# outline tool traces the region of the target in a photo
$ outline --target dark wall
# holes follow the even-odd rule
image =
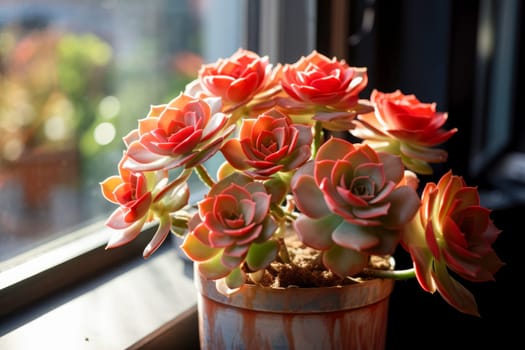
[[[386,92],[400,89],[405,93],[413,93],[424,102],[437,102],[438,110],[449,112],[449,127],[457,127],[460,131],[445,144],[450,156],[446,166],[436,168],[437,177],[450,167],[456,174],[464,176],[470,185],[478,186],[482,195],[494,193],[493,184],[498,182],[490,166],[475,175],[469,172],[472,153],[482,154],[483,150],[472,149],[472,138],[477,126],[476,103],[483,103],[485,98],[476,97],[476,87],[481,79],[476,68],[476,50],[480,6],[488,3],[481,0],[434,0],[428,1],[404,0],[352,1],[348,13],[348,37],[346,43],[347,60],[352,66],[368,66],[369,84],[362,97],[367,97],[370,90],[374,87]],[[497,227],[503,230],[493,248],[506,264],[495,276],[496,282],[472,284],[461,282],[475,295],[482,318],[463,315],[444,302],[440,296],[424,292],[414,280],[397,282],[392,298],[388,334],[388,349],[510,349],[525,347],[525,305],[520,287],[525,281],[525,265],[521,257],[525,240],[518,218],[525,213],[524,203],[507,201],[505,205],[496,205],[491,215]],[[511,117],[513,126],[508,142],[509,147],[501,148],[495,160],[513,151],[525,152],[520,147],[525,144],[523,109],[516,98],[514,113]],[[319,1],[318,47],[321,52],[332,56],[329,38],[334,28],[330,27],[330,9],[337,1]],[[363,33],[361,24],[363,10],[372,5],[376,14],[372,31]],[[520,45],[514,77],[518,89],[523,86],[523,45]],[[519,44],[524,42],[524,23],[519,23]],[[524,19],[523,6],[516,6]],[[492,5],[500,5],[504,2],[492,1]],[[495,195],[505,195],[502,191]]]
[[[457,137],[464,145],[469,143],[470,131],[469,123],[472,110],[475,43],[476,43],[477,1],[462,1],[458,4],[452,1],[383,0],[369,1],[352,1],[349,11],[348,31],[350,35],[346,43],[347,61],[353,66],[364,66],[368,68],[369,83],[362,96],[367,97],[374,87],[386,93],[399,89],[406,94],[413,93],[423,102],[436,102],[438,110],[449,112],[449,124],[459,128],[461,137]],[[330,9],[334,1],[319,2],[318,48],[321,52],[330,55]],[[450,156],[449,165],[459,173],[467,173],[466,162],[469,155],[465,147],[456,148],[453,140],[447,145],[455,150]],[[370,32],[363,32],[362,25],[363,13],[370,5],[374,10],[374,26]]]

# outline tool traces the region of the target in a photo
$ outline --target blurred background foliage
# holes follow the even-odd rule
[[[22,156],[35,150],[50,152],[59,149],[76,149],[77,141],[89,133],[98,117],[97,107],[110,90],[112,49],[108,43],[91,33],[85,34],[64,33],[48,28],[27,29],[11,25],[0,32],[0,109],[0,164],[5,165],[16,161]],[[81,151],[92,152],[92,142],[83,142]]]

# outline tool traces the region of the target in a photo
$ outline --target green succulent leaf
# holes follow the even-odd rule
[[[233,289],[240,288],[244,283],[244,274],[239,267],[237,267],[230,272],[230,274],[225,277],[225,282],[228,287],[228,288]]]
[[[280,204],[284,199],[289,190],[289,187],[287,183],[285,183],[281,177],[276,176],[264,182],[264,185],[268,193],[270,193],[272,197],[272,203],[276,204]]]
[[[185,218],[172,217],[171,220],[171,232],[177,236],[181,237],[182,238],[187,233],[188,229],[188,220]]]
[[[368,262],[368,255],[354,250],[342,248],[341,246],[333,245],[330,249],[323,253],[323,262],[329,269],[340,277],[345,277],[354,275],[362,271],[366,266]]]
[[[198,263],[199,272],[207,279],[215,280],[227,276],[231,271],[231,269],[223,265],[221,261],[222,254],[217,254],[212,258],[204,262]]]
[[[185,239],[181,246],[181,248],[188,257],[195,261],[204,261],[208,260],[212,258],[222,251],[220,249],[214,248],[204,244],[194,235],[190,234]]]
[[[250,270],[254,271],[262,269],[269,265],[275,258],[279,249],[279,245],[277,241],[273,240],[270,240],[263,243],[256,243],[252,244],[249,250],[246,258],[246,262]]]
[[[320,250],[327,250],[333,245],[332,234],[335,229],[344,221],[336,215],[330,215],[317,219],[313,219],[302,214],[294,223],[294,227],[302,242],[311,247]]]

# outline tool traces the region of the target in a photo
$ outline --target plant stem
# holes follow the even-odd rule
[[[195,167],[195,170],[201,181],[206,185],[211,188],[215,183],[215,182],[210,176],[206,168],[201,164],[200,164]]]
[[[289,254],[288,249],[284,241],[284,238],[279,238],[280,247],[279,252],[279,256],[282,260],[283,262],[287,263],[291,263],[290,255]]]
[[[323,139],[323,133],[322,126],[321,122],[317,121],[316,121],[314,125],[314,131],[313,150],[313,156],[315,157],[320,146],[321,146]]]
[[[362,271],[367,275],[373,277],[383,278],[387,278],[399,280],[403,280],[408,279],[415,278],[415,269],[413,268],[401,270],[384,270],[376,269],[366,268]]]
[[[185,169],[178,177],[166,185],[160,192],[155,195],[154,201],[156,201],[163,197],[167,193],[172,190],[177,186],[178,186],[183,182],[187,180],[191,174],[191,169]]]

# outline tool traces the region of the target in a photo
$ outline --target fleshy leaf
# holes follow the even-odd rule
[[[368,254],[364,254],[350,249],[346,249],[337,245],[333,245],[329,250],[323,253],[323,263],[333,272],[341,278],[354,275],[362,271],[368,265]]]
[[[214,248],[204,244],[193,234],[188,234],[184,240],[181,246],[181,248],[188,257],[194,261],[200,262],[205,261],[210,259],[220,252],[220,249]]]
[[[333,245],[332,237],[332,233],[338,226],[342,220],[339,216],[333,215],[326,216],[320,219],[313,219],[303,215],[302,215],[296,219],[294,223],[294,227],[301,241],[310,247],[321,250],[325,250],[329,248]]]
[[[478,310],[476,301],[472,293],[450,276],[446,268],[446,264],[436,264],[436,278],[434,278],[439,293],[449,304],[461,312],[475,316],[480,316]]]
[[[158,227],[156,232],[151,240],[146,247],[143,252],[143,258],[147,258],[157,250],[165,240],[170,232],[171,225],[171,221],[170,216],[166,215],[160,218]]]
[[[224,280],[226,284],[229,289],[236,289],[241,287],[244,283],[244,274],[238,266],[237,268],[233,269],[230,274],[227,275],[224,279]]]
[[[250,270],[254,271],[262,269],[269,265],[271,261],[275,260],[279,246],[276,240],[269,240],[263,243],[255,243],[251,245],[246,258],[246,262]]]
[[[364,251],[373,247],[380,243],[380,239],[376,236],[368,232],[375,228],[369,228],[365,226],[353,225],[347,222],[342,222],[334,231],[332,237],[335,243],[345,248],[360,251]]]
[[[230,273],[232,269],[227,267],[222,264],[222,254],[218,253],[212,258],[206,261],[202,262],[198,262],[198,268],[200,273],[207,279],[215,280],[226,276]]]

